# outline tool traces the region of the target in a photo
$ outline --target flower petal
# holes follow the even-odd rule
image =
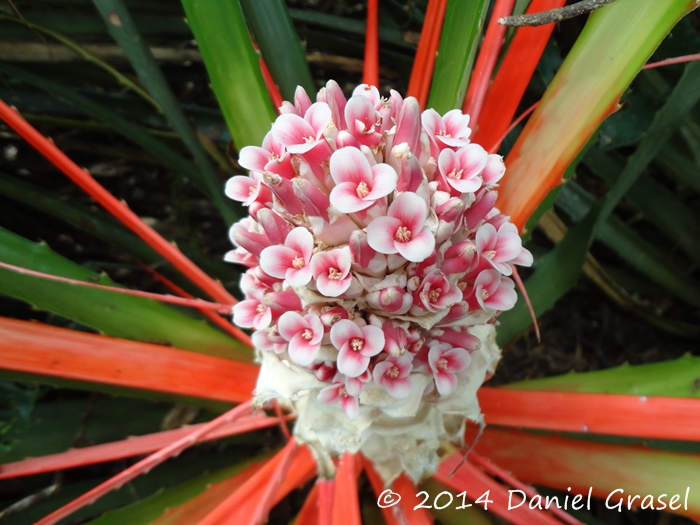
[[[340,404],[349,420],[353,420],[357,418],[359,414],[359,403],[357,397],[351,396],[340,396]]]
[[[423,228],[428,216],[428,209],[424,200],[416,194],[411,192],[404,192],[394,199],[390,207],[387,216],[397,218],[402,225],[407,227],[415,234]]]
[[[468,351],[462,348],[453,348],[443,353],[441,357],[448,360],[448,365],[447,371],[454,373],[458,373],[466,369],[471,363],[471,356]]]
[[[292,249],[285,246],[271,246],[264,249],[260,255],[260,265],[262,269],[266,274],[279,279],[285,279],[287,270],[292,266],[293,260],[301,254]]]
[[[481,253],[488,250],[492,250],[496,244],[498,239],[498,235],[495,227],[488,223],[486,223],[477,230],[476,239],[476,244],[478,252]]]
[[[414,262],[421,262],[428,258],[435,251],[435,238],[431,232],[425,228],[424,228],[407,243],[395,243],[396,248],[401,255],[409,261]]]
[[[256,300],[245,300],[237,303],[233,308],[233,320],[236,325],[243,328],[251,328],[254,326],[255,318],[260,312],[258,312],[257,308],[261,303]]]
[[[357,326],[354,322],[347,319],[343,319],[336,322],[332,327],[330,331],[330,338],[332,343],[336,349],[341,350],[347,341],[352,338],[363,338],[363,333],[359,326]]]
[[[293,337],[309,327],[309,324],[303,316],[296,312],[289,311],[282,314],[278,321],[277,325],[279,334],[286,340],[290,341]]]
[[[227,181],[225,188],[225,194],[230,198],[239,202],[247,203],[251,196],[251,190],[256,189],[257,183],[251,178],[247,176],[234,176]]]
[[[343,385],[340,383],[339,383],[323,388],[319,393],[317,399],[321,402],[327,404],[332,404],[339,400],[340,394],[340,389]]]
[[[319,292],[326,297],[338,297],[347,291],[353,281],[351,275],[343,279],[330,279],[327,274],[323,273],[316,278],[316,285]]]
[[[338,356],[337,364],[339,372],[349,377],[358,377],[366,370],[369,364],[370,358],[352,350],[347,349],[341,351]]]
[[[288,347],[288,353],[292,362],[293,362],[301,366],[307,366],[311,364],[318,353],[320,347],[320,343],[313,344],[308,340],[303,337],[303,333],[298,333],[290,340]]]
[[[410,395],[411,391],[411,379],[408,377],[399,377],[395,378],[392,378],[386,381],[383,385],[389,394],[393,397],[399,399],[404,399]]]
[[[311,125],[305,119],[293,114],[283,114],[278,117],[272,127],[272,132],[274,139],[286,146],[306,144],[308,138],[316,139],[316,135],[315,131]]]
[[[357,196],[357,183],[353,182],[343,182],[338,184],[331,190],[330,197],[330,202],[336,209],[342,213],[354,213],[368,208],[375,203],[370,200],[364,200]]]
[[[399,219],[392,217],[385,216],[374,219],[367,227],[367,241],[371,248],[380,253],[387,254],[394,254],[398,252],[394,237],[397,229],[403,225]]]
[[[331,176],[336,184],[347,182],[355,182],[357,184],[364,181],[368,185],[372,183],[372,171],[368,161],[359,149],[351,147],[346,147],[336,151],[331,155],[329,167]]]
[[[439,372],[434,374],[435,382],[438,392],[442,395],[446,396],[451,394],[455,389],[457,385],[457,380],[456,375],[451,373],[445,372]]]
[[[320,139],[326,129],[331,121],[332,115],[329,105],[323,102],[317,102],[312,104],[306,112],[304,118],[314,130],[316,139]]]
[[[286,273],[285,279],[290,286],[295,288],[305,286],[311,281],[312,275],[311,267],[307,265],[299,269],[289,268]]]
[[[296,227],[287,236],[285,240],[285,245],[302,254],[305,261],[308,264],[311,258],[314,246],[314,239],[312,234],[305,227]]]
[[[381,163],[371,167],[372,177],[371,191],[364,199],[373,201],[392,193],[396,188],[398,177],[396,171],[390,166],[387,164]]]
[[[262,148],[255,146],[244,146],[239,153],[238,163],[243,167],[249,170],[253,170],[261,172],[265,171],[265,166],[270,160],[270,152]]]
[[[383,330],[378,327],[369,325],[361,328],[364,344],[361,351],[360,351],[362,355],[369,357],[376,355],[383,350],[385,343],[385,338]]]

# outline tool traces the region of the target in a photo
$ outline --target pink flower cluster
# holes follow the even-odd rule
[[[499,312],[513,307],[516,301],[511,264],[530,265],[533,257],[522,245],[517,229],[495,207],[497,184],[506,171],[502,159],[470,141],[469,116],[455,109],[442,116],[430,109],[421,113],[417,100],[392,91],[390,98],[381,98],[376,88],[362,84],[348,101],[337,84],[331,80],[313,103],[304,90],[298,87],[293,104],[286,102],[261,147],[244,147],[238,161],[251,175],[234,177],[227,182],[226,195],[248,206],[250,216],[233,225],[229,234],[236,247],[225,259],[250,267],[240,283],[247,299],[234,306],[234,323],[255,330],[254,341],[258,350],[280,354],[328,385],[317,395],[322,402],[341,405],[349,419],[357,418],[361,393],[372,381],[396,400],[411,394],[411,375],[424,374],[432,378],[423,395],[448,396],[457,388],[458,375],[469,367],[472,353],[481,346],[478,338],[468,333],[466,327],[491,322]]]

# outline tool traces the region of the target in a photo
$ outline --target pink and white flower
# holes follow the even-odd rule
[[[292,361],[301,366],[307,366],[311,364],[317,355],[320,348],[324,333],[324,328],[318,316],[313,314],[307,314],[303,316],[296,312],[285,312],[279,319],[277,326],[280,335],[289,342],[288,347],[288,353]]]
[[[271,202],[271,192],[269,188],[262,184],[262,175],[257,172],[251,172],[250,176],[235,176],[229,179],[226,184],[225,192],[228,197],[249,206],[255,202],[259,202],[264,203]]]
[[[523,248],[521,239],[515,226],[511,223],[505,223],[497,230],[492,224],[486,223],[478,229],[476,236],[476,245],[478,253],[496,269],[504,275],[512,275],[511,261],[518,260],[519,264],[528,266],[532,264],[532,257],[529,251]]]
[[[292,158],[287,152],[285,146],[276,140],[270,131],[265,137],[263,141],[262,147],[252,146],[246,146],[241,149],[238,160],[240,165],[254,173],[271,172],[288,179],[294,178],[294,169],[291,162]]]
[[[239,302],[233,307],[233,320],[236,325],[245,328],[253,328],[256,330],[262,330],[268,327],[272,320],[272,312],[270,306],[264,303],[264,294],[259,291],[255,291],[246,295],[250,298]]]
[[[297,86],[294,97],[294,104],[284,100],[280,109],[280,114],[291,113],[303,117],[312,104],[312,102],[304,88],[301,86]]]
[[[360,95],[356,95],[349,99],[345,108],[345,120],[349,131],[360,144],[373,148],[378,147],[382,140],[383,136],[378,129],[381,124],[381,116],[376,110],[373,103],[367,97]]]
[[[359,376],[355,377],[345,377],[345,383],[348,393],[353,396],[359,396],[365,388],[368,382],[372,380],[372,374],[368,368]],[[337,375],[343,377],[342,373]]]
[[[425,276],[419,288],[414,295],[414,306],[424,309],[430,312],[435,312],[446,309],[462,300],[463,294],[456,284],[450,282],[442,271],[438,270],[434,270]]]
[[[404,356],[396,357],[391,356],[376,364],[373,371],[373,377],[375,382],[380,386],[384,387],[390,395],[398,399],[403,399],[409,396],[411,391],[411,380],[409,376],[412,368],[412,362],[413,358],[411,354],[404,354]]]
[[[323,388],[318,394],[318,400],[323,403],[328,404],[337,404],[341,406],[345,414],[350,421],[355,420],[359,414],[359,402],[358,397],[349,394],[345,382],[334,380],[333,385]]]
[[[312,270],[310,264],[314,247],[314,240],[312,235],[305,227],[297,227],[287,235],[283,245],[271,246],[264,249],[260,256],[260,266],[267,274],[280,279],[285,279],[290,286],[294,287],[307,285],[312,277]]]
[[[429,109],[424,111],[421,118],[423,126],[431,142],[431,155],[437,159],[438,157],[437,153],[447,148],[460,148],[466,146],[469,142],[469,138],[471,131],[468,125],[470,119],[469,115],[464,115],[461,111],[457,109],[450,111],[441,117],[434,109]],[[436,147],[438,151],[434,151]]]
[[[340,320],[331,327],[330,336],[332,344],[339,352],[337,363],[339,372],[349,377],[359,377],[367,368],[371,358],[381,352],[385,343],[383,331],[377,327],[369,325],[361,327],[349,320]]]
[[[385,197],[396,189],[397,175],[393,168],[386,164],[378,164],[371,166],[364,155],[359,149],[348,147],[335,151],[330,158],[330,173],[336,185],[330,193],[330,203],[342,213],[352,213],[369,208],[378,200]],[[363,96],[359,98],[369,103]]]
[[[316,287],[320,293],[328,297],[338,297],[347,291],[352,282],[351,266],[352,262],[352,258],[348,250],[340,249],[335,249],[330,251],[316,253],[311,260],[311,268],[312,274],[316,282]]]
[[[447,185],[456,194],[475,192],[482,186],[483,182],[480,175],[486,166],[488,159],[488,155],[484,148],[477,144],[468,144],[468,145],[455,151],[448,149],[442,150],[438,158],[438,168],[441,175],[443,183]]]
[[[441,395],[446,396],[454,392],[457,385],[457,374],[467,369],[471,362],[471,357],[468,351],[462,348],[453,348],[450,344],[440,343],[431,347],[428,353],[428,363],[434,377],[436,388]]]
[[[296,154],[306,153],[316,146],[319,142],[325,142],[324,133],[331,122],[331,111],[328,105],[318,101],[310,106],[303,118],[293,113],[283,114],[278,117],[272,128],[272,134],[276,141],[284,145],[289,153]]]
[[[402,315],[408,312],[413,302],[413,296],[403,288],[396,286],[391,286],[380,290],[369,293],[366,297],[367,303],[371,308],[396,315]]]
[[[431,232],[427,229],[425,223],[428,216],[428,207],[422,198],[413,193],[405,192],[396,197],[390,206],[386,216],[375,218],[367,227],[368,241],[370,246],[378,252],[386,254],[393,254],[398,253],[409,261],[420,262],[426,259],[435,251],[435,239]]]
[[[481,177],[485,185],[492,187],[497,186],[497,182],[502,178],[505,173],[506,169],[503,159],[500,155],[490,154],[487,161],[486,165],[481,173]]]
[[[479,274],[474,283],[473,296],[469,299],[469,303],[472,308],[492,309],[502,311],[512,309],[517,300],[517,295],[513,281],[506,277],[504,277],[496,270],[484,270]]]

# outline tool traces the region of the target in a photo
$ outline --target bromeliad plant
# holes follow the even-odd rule
[[[500,357],[493,328],[503,342],[530,324],[525,300],[515,305],[514,264],[530,265],[532,258],[517,235],[531,215],[539,218],[561,179],[663,38],[697,2],[689,1],[618,0],[593,14],[503,164],[495,153],[508,130],[553,27],[519,28],[502,54],[504,31],[496,19],[513,11],[513,1],[496,0],[483,41],[479,35],[490,3],[430,0],[407,97],[381,98],[378,90],[377,3],[369,1],[364,84],[348,99],[331,80],[313,103],[304,88],[291,92],[274,42],[259,31],[271,19],[282,36],[292,28],[282,4],[243,2],[250,27],[266,62],[261,69],[237,2],[182,1],[243,165],[251,175],[233,177],[225,188],[229,196],[247,205],[250,215],[230,228],[235,248],[226,258],[249,267],[240,284],[247,298],[240,303],[32,127],[12,108],[0,102],[3,120],[215,302],[188,298],[184,289],[170,285],[182,297],[156,296],[157,300],[197,308],[230,336],[153,301],[154,296],[103,283],[111,292],[81,285],[101,278],[7,232],[1,232],[3,292],[120,338],[96,335],[6,318],[0,321],[0,367],[22,377],[77,382],[84,387],[102,383],[141,394],[238,403],[237,407],[206,423],[2,465],[0,478],[6,479],[148,454],[144,459],[38,521],[53,524],[195,443],[285,423],[289,417],[265,402],[278,400],[295,414],[294,435],[278,453],[203,480],[189,491],[171,492],[93,521],[185,524],[262,523],[277,502],[318,475],[296,523],[361,523],[356,479],[364,471],[378,496],[389,485],[402,499],[396,507],[382,509],[387,523],[431,524],[431,514],[417,506],[415,481],[433,474],[429,492],[446,486],[472,500],[490,490],[489,510],[516,524],[579,522],[558,509],[507,508],[508,486],[535,495],[523,482],[603,496],[620,486],[630,494],[682,493],[700,468],[695,456],[516,430],[512,428],[677,440],[698,441],[699,427],[688,415],[699,409],[688,385],[675,389],[655,387],[645,376],[695,377],[697,364],[690,357],[653,368],[637,367],[522,383],[505,388],[478,388]],[[613,208],[698,100],[698,65],[690,64],[610,191],[538,265],[526,284],[534,312],[542,313],[576,280],[592,239],[602,231]],[[212,191],[210,160],[187,125],[121,0],[95,0],[111,32],[129,56],[141,82],[178,131],[197,162],[203,192]],[[453,449],[463,445],[465,417],[481,422],[479,404],[487,426],[470,455]],[[129,134],[143,132],[137,127],[86,103],[94,112]],[[563,5],[561,0],[532,0],[532,13]],[[700,516],[700,500],[691,492],[685,515]],[[255,329],[252,338],[215,313],[231,311],[238,327]],[[274,116],[264,80],[282,113],[268,131]],[[42,80],[4,64],[3,69],[42,85]],[[294,86],[308,83],[302,72],[288,72]],[[250,344],[258,350],[262,366],[253,365]],[[175,348],[133,340],[169,340]],[[181,168],[187,161],[174,152],[170,160]],[[144,138],[144,146],[163,153],[162,147]],[[253,404],[277,415],[253,414]],[[282,103],[275,82],[293,102]],[[279,9],[265,19],[268,4]],[[227,205],[212,196],[227,217]],[[94,308],[107,302],[110,314]],[[32,268],[25,253],[37,255]],[[55,293],[37,294],[41,286]]]

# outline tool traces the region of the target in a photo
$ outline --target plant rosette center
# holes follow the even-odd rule
[[[294,431],[298,440],[310,444],[320,461],[332,470],[331,456],[360,451],[370,459],[386,482],[406,471],[415,481],[433,473],[439,464],[438,450],[442,441],[461,442],[466,418],[483,423],[476,393],[488,374],[493,373],[501,353],[495,342],[496,316],[514,306],[517,297],[511,277],[513,264],[529,266],[533,257],[522,245],[516,227],[494,207],[497,187],[506,170],[502,158],[469,141],[469,116],[455,109],[442,116],[430,109],[421,113],[417,100],[394,93],[385,100],[374,87],[360,86],[348,100],[333,80],[312,100],[298,87],[294,102],[286,102],[261,147],[243,147],[239,161],[251,174],[228,180],[226,194],[248,206],[249,216],[230,227],[230,237],[235,246],[225,259],[249,267],[240,282],[246,298],[234,307],[234,323],[254,330],[253,339],[262,366],[255,393],[256,404],[277,398],[298,413]]]

